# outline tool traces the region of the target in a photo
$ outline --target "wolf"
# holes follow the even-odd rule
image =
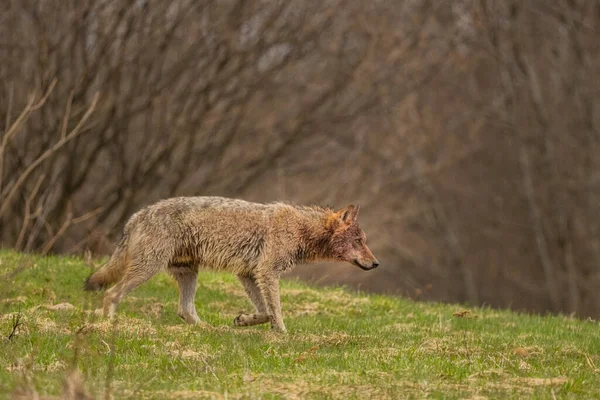
[[[380,264],[368,247],[366,235],[356,223],[360,205],[350,205],[338,211],[317,206],[302,206],[279,202],[265,204],[221,197],[177,197],[163,200],[142,209],[133,215],[126,224],[120,241],[107,263],[87,278],[83,289],[88,291],[106,289],[103,301],[103,315],[112,317],[120,300],[128,293],[161,271],[167,271],[177,282],[180,294],[178,316],[191,325],[200,323],[194,303],[199,268],[231,272],[237,275],[255,309],[255,313],[238,315],[234,320],[234,326],[247,326],[269,323],[274,331],[286,332],[281,309],[279,286],[280,275],[297,265],[320,261],[343,261],[351,263],[364,270],[374,269]]]

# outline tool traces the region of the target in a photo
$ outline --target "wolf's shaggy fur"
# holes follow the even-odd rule
[[[179,197],[161,201],[145,208],[133,215],[125,226],[123,237],[108,262],[88,278],[85,284],[85,290],[99,290],[114,284],[104,295],[104,314],[112,317],[121,298],[161,270],[166,270],[177,280],[180,292],[179,316],[189,323],[199,323],[194,304],[198,267],[232,272],[238,276],[256,309],[256,313],[239,315],[234,322],[238,327],[270,322],[274,330],[284,331],[279,294],[279,275],[295,265],[322,260],[348,261],[366,270],[374,268],[379,264],[366,245],[366,236],[355,221],[360,207],[351,205],[337,212],[327,208],[299,206],[281,203],[262,204],[219,197]]]

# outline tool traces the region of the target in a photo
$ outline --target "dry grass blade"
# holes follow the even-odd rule
[[[15,336],[17,333],[19,329],[23,324],[22,319],[22,314],[19,309],[17,313],[12,316],[12,323],[11,321],[12,328],[10,333],[8,336],[8,341],[12,340]]]

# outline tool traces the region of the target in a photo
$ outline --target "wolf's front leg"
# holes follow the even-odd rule
[[[249,298],[255,307],[255,314],[239,314],[234,320],[234,326],[243,327],[252,326],[270,322],[270,318],[267,312],[265,302],[253,276],[237,275],[244,288]]]
[[[249,298],[255,307],[256,312],[262,314],[267,314],[267,309],[263,297],[254,277],[252,276],[238,275],[238,278],[242,284]]]
[[[257,285],[259,287],[267,308],[267,312],[270,316],[272,329],[281,332],[287,332],[283,321],[280,301],[279,278],[276,274],[272,273],[259,274],[255,277]]]

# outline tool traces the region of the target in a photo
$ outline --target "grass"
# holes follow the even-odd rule
[[[100,306],[101,294],[85,294],[81,288],[89,269],[81,259],[66,257],[36,257],[0,250],[0,398],[5,398],[28,378],[39,394],[61,394],[62,381],[74,365],[82,372],[87,392],[103,399],[108,383],[115,398],[129,399],[202,398],[355,398],[509,399],[600,398],[600,323],[558,316],[538,316],[481,308],[415,302],[406,299],[357,293],[338,288],[319,289],[294,281],[282,282],[284,316],[289,333],[285,335],[271,333],[266,327],[232,328],[232,319],[241,311],[252,311],[239,282],[232,275],[207,272],[201,273],[196,301],[199,316],[209,324],[205,326],[187,326],[176,316],[178,293],[176,285],[167,275],[158,276],[123,300],[114,326],[90,311]],[[8,341],[19,312],[22,324]],[[15,275],[10,273],[21,266],[23,270]]]

